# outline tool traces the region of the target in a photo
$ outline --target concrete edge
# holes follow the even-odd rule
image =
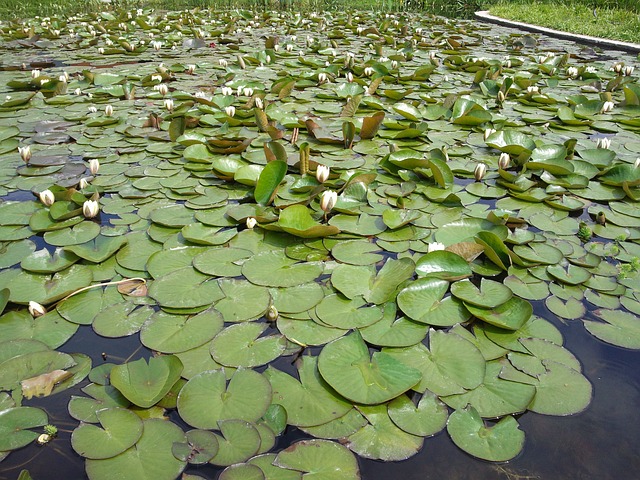
[[[474,14],[476,19],[487,22],[514,28],[518,28],[532,32],[543,33],[547,35],[566,40],[570,40],[575,42],[631,52],[634,53],[640,53],[640,44],[631,43],[596,37],[576,34],[566,32],[529,24],[521,22],[513,21],[491,15],[488,11],[479,11]]]

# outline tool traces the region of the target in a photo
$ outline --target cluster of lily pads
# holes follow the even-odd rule
[[[70,439],[92,480],[123,476],[173,480],[192,464],[224,467],[220,479],[360,478],[357,456],[391,462],[415,456],[427,438],[446,429],[455,444],[473,456],[490,461],[509,461],[522,451],[525,436],[515,416],[524,412],[568,416],[586,409],[593,391],[575,356],[564,347],[557,320],[581,320],[593,337],[626,348],[640,348],[640,294],[635,286],[639,264],[640,86],[632,63],[594,61],[589,51],[549,51],[532,36],[513,34],[491,39],[481,25],[413,15],[260,13],[199,11],[165,12],[137,11],[0,24],[3,58],[0,68],[0,268],[0,450],[6,455],[33,442],[47,443],[55,435],[43,410],[29,405],[29,399],[82,385],[83,395],[70,397],[69,414],[80,422]],[[107,338],[135,335],[154,355],[147,359],[93,365],[88,352],[69,354],[58,349],[84,326]],[[273,452],[277,437],[295,426],[310,438]],[[283,355],[296,365],[287,372],[273,365]],[[168,417],[170,411],[190,427],[188,432]]]

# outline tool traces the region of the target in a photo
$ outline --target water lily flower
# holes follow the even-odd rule
[[[287,44],[285,48],[287,52],[291,52],[293,50],[294,46],[293,44]]]
[[[79,189],[82,190],[88,187],[89,183],[87,179],[83,177],[83,178],[80,179],[78,186]]]
[[[499,90],[497,96],[497,101],[498,103],[502,103],[504,102],[506,98],[505,93],[501,90]]]
[[[487,168],[486,164],[482,163],[479,163],[475,168],[474,173],[474,177],[476,181],[480,181],[485,176]]]
[[[236,114],[235,113],[236,110],[234,106],[227,106],[224,110],[226,114],[230,117],[232,117]]]
[[[51,436],[45,433],[41,434],[41,436],[40,434],[36,440],[39,445],[44,445],[50,442],[52,438]]]
[[[320,202],[320,206],[322,210],[326,213],[330,212],[334,207],[337,201],[337,192],[329,190],[327,190],[322,193]]]
[[[264,104],[262,99],[260,97],[256,97],[254,101],[256,107],[261,110],[264,108]]]
[[[169,98],[168,98],[164,100],[164,108],[170,112],[172,112],[174,108],[174,103],[173,99]]]
[[[345,75],[347,82],[352,83],[353,81],[353,76],[352,72],[347,72]]]
[[[187,73],[190,74],[194,74],[196,67],[196,65],[194,64],[190,64],[186,66],[187,68]]]
[[[605,101],[602,108],[601,109],[601,113],[607,113],[613,110],[614,106],[615,106],[614,102],[610,101]]]
[[[597,70],[596,69],[594,66],[587,66],[585,70],[585,72],[591,74],[595,74]]]
[[[534,85],[532,85],[527,87],[527,93],[531,94],[535,93],[539,93],[539,87]]]
[[[29,145],[22,147],[18,147],[18,151],[23,161],[28,164],[32,156],[31,150]]]
[[[601,137],[603,138],[598,138],[596,144],[596,148],[605,149],[609,149],[611,144],[611,139],[606,137]]]
[[[113,110],[114,112],[113,106],[109,104],[105,106],[105,116],[109,117],[113,115]]]
[[[163,96],[167,95],[168,91],[168,86],[165,84],[160,84],[156,86],[157,88],[158,93],[159,93]]]
[[[444,250],[446,248],[444,244],[439,242],[429,242],[427,245],[427,253],[432,253],[430,252]]]
[[[322,84],[327,82],[328,78],[327,74],[323,72],[322,72],[318,74],[318,84]]]
[[[152,74],[151,77],[151,81],[154,82],[162,82],[162,75],[158,74]]]
[[[150,43],[155,51],[159,51],[160,50],[162,46],[162,42],[158,41],[154,41]]]
[[[221,67],[227,67],[228,63],[226,59],[219,59],[219,61],[218,62]]]
[[[85,218],[92,218],[98,215],[99,211],[99,205],[97,201],[93,200],[88,200],[83,203],[82,211]]]
[[[323,183],[328,180],[330,173],[330,167],[321,164],[317,166],[316,173],[316,178],[318,182]]]
[[[243,95],[248,96],[250,96],[249,97],[253,95],[253,88],[249,87],[245,87],[247,88],[243,88]]]
[[[74,94],[78,96],[81,95],[82,95],[82,91],[79,87],[74,90]]]
[[[626,76],[630,76],[632,75],[634,71],[634,67],[632,66],[626,66],[624,70],[624,75]]]
[[[395,60],[394,59],[391,63],[391,69],[394,70],[398,68],[398,62]]]
[[[55,201],[55,197],[53,193],[48,189],[44,190],[38,194],[40,200],[44,205],[48,207],[52,205]]]
[[[484,140],[486,141],[492,134],[496,132],[496,129],[490,128],[484,130]]]
[[[32,317],[36,318],[45,315],[47,312],[46,308],[42,305],[37,302],[33,301],[29,301],[28,306],[28,310]]]
[[[228,96],[233,94],[233,90],[229,87],[222,87],[221,90],[222,95]]]
[[[265,59],[267,64],[271,63],[271,59],[270,55],[267,55]]]
[[[364,74],[369,77],[370,76],[374,73],[374,71],[372,67],[369,66],[364,68]]]
[[[98,54],[103,55],[105,53],[105,49],[103,47],[99,47],[98,50]]]
[[[92,175],[96,175],[100,167],[100,164],[98,159],[91,159],[89,162],[89,168]]]
[[[504,169],[503,170],[508,168],[510,164],[510,156],[507,152],[503,152],[500,156],[498,163],[500,169]]]
[[[253,217],[248,217],[246,220],[246,227],[249,229],[253,229],[257,224],[257,220]]]
[[[31,71],[31,77],[34,79],[39,78],[41,74],[41,70],[37,69],[35,69]]]
[[[568,77],[571,78],[577,78],[578,74],[578,70],[576,67],[572,66],[568,67],[566,72]]]
[[[612,66],[610,70],[615,72],[615,73],[619,74],[622,72],[624,65],[623,63],[619,62],[618,62]]]
[[[640,167],[640,157],[638,157],[634,163],[634,167],[636,168]]]
[[[92,113],[97,113],[97,107],[93,106],[89,106],[88,108],[88,112],[94,114]]]

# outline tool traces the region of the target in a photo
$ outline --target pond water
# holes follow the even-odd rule
[[[640,465],[636,447],[640,442],[640,351],[638,264],[640,176],[632,167],[640,152],[640,89],[633,54],[601,50],[485,24],[406,15],[295,16],[207,13],[109,13],[84,19],[31,21],[32,29],[0,23],[2,62],[0,68],[0,239],[2,246],[0,285],[8,302],[0,323],[0,389],[20,397],[3,364],[20,339],[37,339],[58,352],[86,354],[95,368],[107,362],[130,365],[160,352],[185,364],[183,403],[164,412],[182,431],[215,429],[190,411],[206,412],[208,403],[189,405],[188,388],[195,388],[203,370],[258,371],[276,387],[275,369],[297,378],[296,357],[319,359],[318,376],[355,406],[364,423],[339,440],[359,455],[332,443],[342,453],[298,465],[302,471],[334,464],[343,469],[336,478],[356,478],[351,461],[357,461],[362,479],[552,479],[633,478]],[[502,361],[501,381],[531,387],[544,406],[513,392],[511,409],[494,416],[514,419],[526,436],[521,450],[513,430],[481,453],[441,425],[436,434],[410,435],[388,421],[387,405],[408,393],[415,403],[432,388],[450,407],[437,403],[452,418],[470,410],[455,399],[491,382],[483,372]],[[85,466],[110,460],[86,460],[70,446],[79,411],[69,413],[71,396],[86,397],[88,368],[70,388],[51,396],[26,400],[21,404],[43,409],[59,434],[50,444],[15,447],[0,464],[0,479],[15,479],[24,468],[35,478],[86,478]],[[147,278],[148,296],[121,296],[112,287],[78,295],[72,308],[54,310],[55,301],[92,283],[134,277]],[[235,478],[225,464],[186,465],[176,452],[170,467],[205,478]],[[267,450],[276,453],[314,437],[293,425],[295,417]],[[370,328],[387,315],[410,324],[400,345]],[[180,331],[199,313],[220,326],[202,341]],[[444,375],[437,378],[410,348],[427,344]],[[326,184],[303,172],[304,151],[311,154],[311,172],[321,163],[332,167]],[[48,306],[51,312],[31,326],[24,307],[32,298]],[[272,305],[281,310],[267,330],[234,337],[242,326],[264,323]],[[320,198],[323,188],[341,192],[334,211],[322,212]],[[255,346],[257,336],[274,344],[258,359],[237,357]],[[83,201],[99,197],[101,212],[94,220],[82,218]],[[261,414],[242,422],[278,433],[266,416],[267,401]],[[341,365],[339,361],[361,345],[376,355]],[[33,196],[51,187],[57,200],[47,211]],[[141,415],[159,415],[136,396],[136,383],[129,399]],[[496,400],[470,399],[473,410],[495,411]],[[502,339],[501,334],[521,330],[528,347]],[[367,387],[355,392],[339,374],[345,371]],[[32,146],[31,164],[24,167],[16,147]],[[382,433],[357,440],[367,421]],[[422,303],[446,314],[426,321]],[[35,249],[53,256],[44,262],[29,263]],[[185,354],[210,345],[206,361]],[[343,339],[354,347],[327,360]],[[173,330],[153,330],[169,318],[181,325]],[[58,327],[79,329],[58,343]],[[12,400],[0,391],[0,417]],[[437,241],[457,252],[429,252]],[[499,153],[509,154],[511,164],[498,168]],[[101,161],[98,172],[89,173],[89,158]],[[479,345],[462,339],[459,322]],[[544,332],[529,325],[535,318],[544,319]],[[387,375],[381,354],[397,368]],[[259,220],[253,231],[245,227],[247,217]],[[617,329],[587,331],[606,322]],[[300,321],[313,325],[313,331],[298,330]],[[284,396],[294,397],[297,391],[280,386]],[[496,425],[493,415],[485,414],[487,427]],[[107,468],[91,477],[108,479]],[[319,407],[309,400],[295,408]],[[511,460],[488,462],[495,454]],[[41,65],[41,77],[27,71]],[[126,472],[135,462],[114,467]],[[401,387],[404,375],[416,377]],[[57,79],[64,69],[71,79]]]

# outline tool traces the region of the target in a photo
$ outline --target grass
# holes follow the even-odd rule
[[[12,0],[0,0],[0,18],[4,20],[58,15],[67,16],[79,13],[87,13],[115,9],[154,8],[160,10],[177,10],[199,8],[228,9],[239,8],[257,10],[267,10],[288,9],[299,11],[372,10],[388,12],[407,10],[427,12],[431,14],[462,18],[471,18],[474,12],[482,7],[482,0],[109,0],[86,0],[78,2],[74,0]]]
[[[572,0],[498,0],[488,8],[491,14],[504,18],[533,24],[574,33],[618,40],[635,43],[640,43],[640,2],[633,0],[599,1],[600,2]]]

